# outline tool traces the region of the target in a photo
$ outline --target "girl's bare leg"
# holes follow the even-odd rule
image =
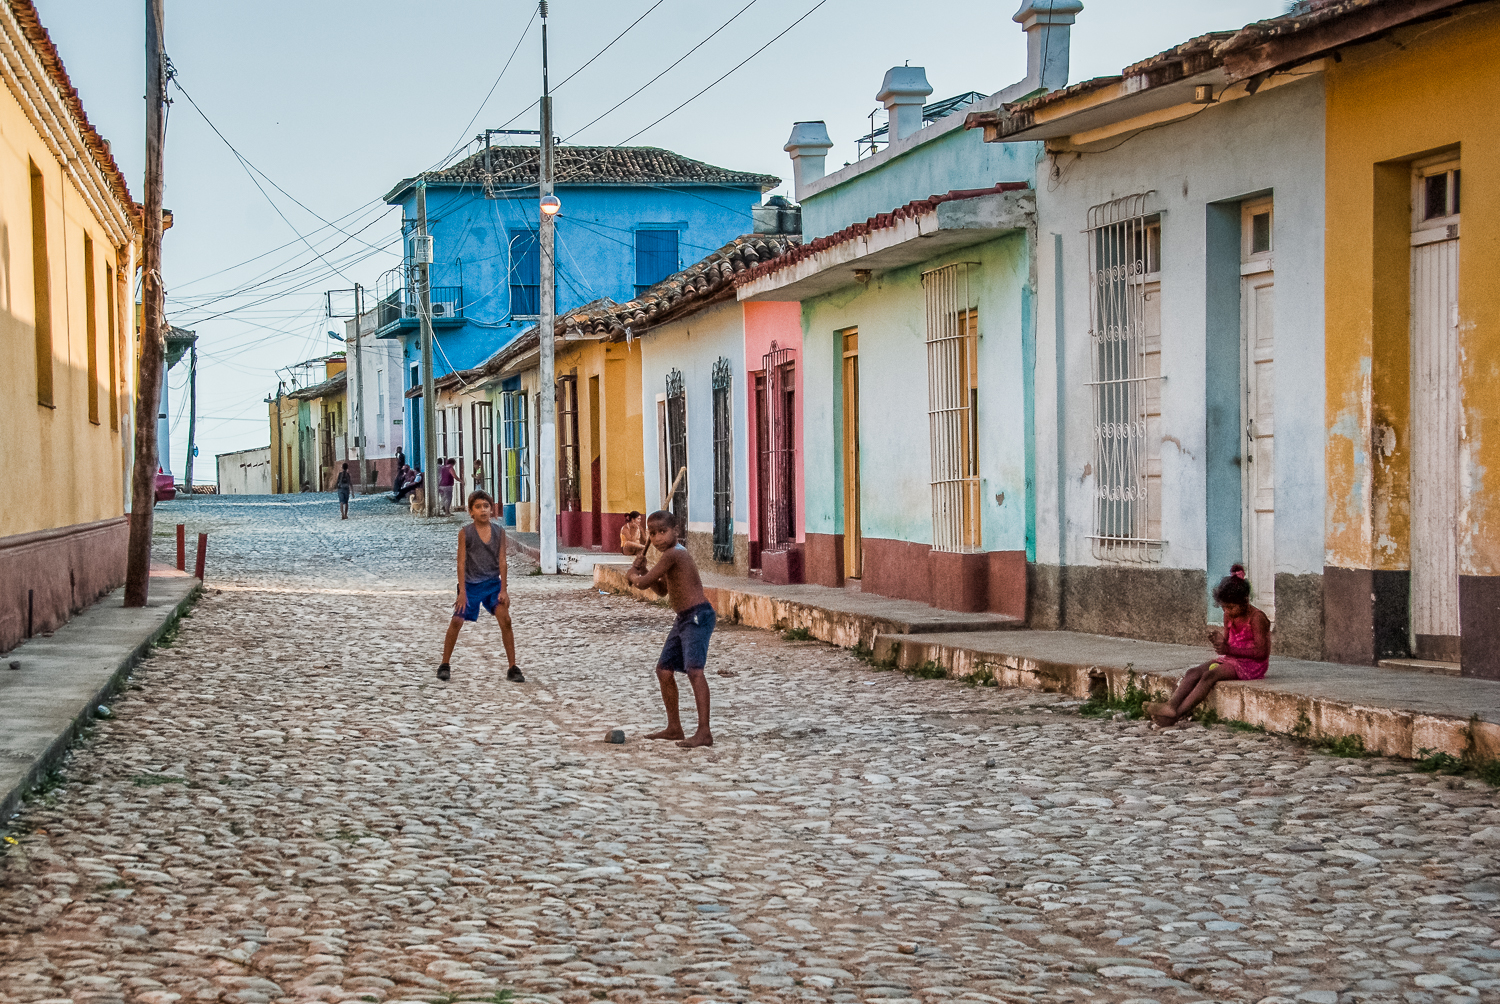
[[[1169,725],[1184,713],[1181,709],[1183,703],[1198,684],[1201,677],[1211,667],[1209,662],[1191,668],[1185,672],[1173,694],[1167,702],[1146,703],[1143,707],[1144,712],[1159,725]]]
[[[1229,666],[1220,665],[1214,668],[1207,669],[1201,674],[1196,684],[1191,691],[1180,703],[1174,698],[1173,705],[1176,709],[1176,717],[1186,717],[1204,698],[1219,681],[1239,679],[1235,669]]]

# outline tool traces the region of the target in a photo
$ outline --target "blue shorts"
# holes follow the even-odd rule
[[[462,617],[466,621],[473,622],[477,621],[481,606],[493,614],[499,605],[499,596],[502,589],[501,580],[497,577],[493,579],[465,583],[464,589],[467,601]]]
[[[657,668],[680,672],[705,668],[710,638],[716,624],[716,614],[711,604],[704,603],[677,614],[676,620],[659,658]]]

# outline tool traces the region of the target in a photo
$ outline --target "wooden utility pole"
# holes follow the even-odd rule
[[[418,239],[413,250],[417,273],[417,291],[421,349],[421,371],[423,387],[423,399],[422,460],[426,517],[431,518],[437,510],[437,484],[435,414],[435,379],[433,373],[433,332],[431,316],[430,281],[430,263],[433,258],[432,245],[427,236],[426,191],[425,179],[417,184]]]
[[[195,433],[196,415],[196,374],[197,356],[195,339],[189,350],[189,420],[184,477],[184,490],[189,497],[193,492],[193,481],[194,461],[196,453]]]
[[[558,572],[556,391],[554,345],[555,308],[554,299],[554,210],[549,213],[547,201],[540,202],[540,299],[538,332],[539,344],[539,442],[540,466],[538,490],[540,525],[540,569],[545,575]],[[539,198],[544,201],[554,193],[553,140],[547,59],[547,0],[538,0],[542,26],[542,95],[540,101],[540,157]]]
[[[164,335],[164,290],[161,273],[165,69],[163,0],[146,0],[146,84],[147,112],[142,294],[143,314],[140,360],[136,391],[135,456],[132,475],[131,508],[124,606],[143,607],[148,599],[157,463],[157,417],[163,377]]]

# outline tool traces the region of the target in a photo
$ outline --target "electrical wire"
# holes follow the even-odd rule
[[[598,122],[638,95],[705,45],[753,6],[759,0],[751,0],[707,36],[700,41],[675,61],[638,88],[585,125],[573,131],[563,142],[567,141]]]

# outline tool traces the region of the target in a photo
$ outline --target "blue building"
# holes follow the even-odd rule
[[[556,147],[556,193],[563,206],[556,225],[556,309],[559,314],[594,300],[627,301],[646,288],[753,229],[752,210],[780,178],[719,168],[653,147]],[[540,309],[540,259],[538,235],[538,148],[499,145],[483,150],[447,170],[426,174],[428,233],[434,237],[434,261],[430,269],[434,338],[434,378],[479,365],[537,319]],[[386,195],[386,203],[403,207],[404,263],[381,278],[377,337],[399,339],[403,347],[404,386],[410,390],[422,386],[411,237],[416,228],[416,178],[408,178]],[[421,464],[420,398],[407,397],[404,427],[408,463]]]

